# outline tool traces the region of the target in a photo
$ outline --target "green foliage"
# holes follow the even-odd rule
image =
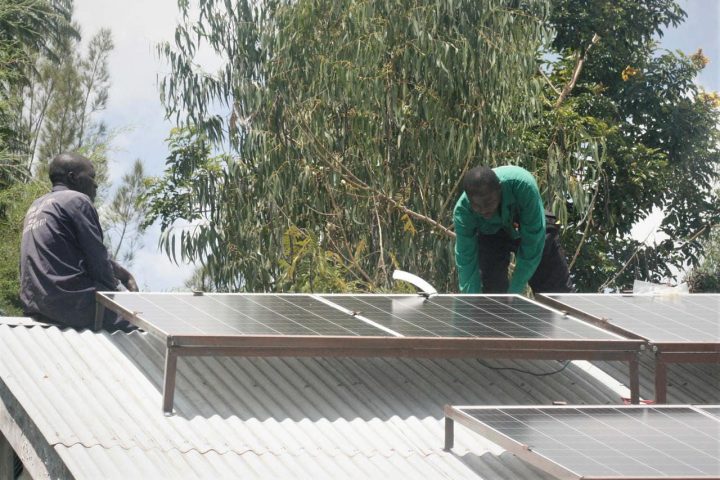
[[[589,62],[594,76],[602,74],[602,69],[593,67],[605,59],[610,60],[609,65],[616,67],[616,60],[627,61],[637,55],[638,51],[645,51],[654,38],[663,35],[663,28],[680,24],[685,19],[685,14],[675,0],[618,0],[614,1],[596,0],[591,1],[579,0],[554,0],[550,21],[556,30],[556,35],[553,41],[552,50],[560,52],[583,50],[588,46],[595,34],[600,36],[603,47],[600,53],[595,52]],[[615,72],[605,72],[612,79]],[[590,78],[597,81],[597,77]]]
[[[686,279],[691,292],[696,293],[720,293],[720,226],[715,225],[712,229],[709,237],[703,243],[703,257],[696,267],[692,269]]]
[[[38,54],[57,62],[59,55],[55,48],[57,40],[64,37],[80,37],[70,22],[72,2],[68,0],[0,0],[0,166],[16,170],[18,163],[17,155],[27,153],[27,138],[17,122],[18,114],[22,108],[22,90],[29,82],[34,70],[34,63]],[[9,173],[2,172],[1,179]]]
[[[131,172],[125,174],[122,178],[121,183],[113,195],[112,200],[100,209],[100,216],[106,242],[112,258],[118,261],[127,268],[132,266],[136,252],[142,248],[142,238],[146,229],[145,220],[146,206],[144,200],[147,191],[148,181],[145,176],[143,163],[140,159],[136,159]]]
[[[702,92],[693,81],[707,62],[701,52],[688,56],[680,52],[658,51],[653,36],[662,34],[662,28],[680,23],[685,15],[676,2],[669,0],[600,0],[589,3],[572,0],[556,0],[551,19],[557,34],[551,50],[557,60],[547,65],[548,79],[544,91],[546,98],[556,99],[562,85],[567,85],[583,56],[587,57],[575,86],[560,107],[547,101],[543,124],[531,134],[533,155],[543,157],[545,145],[564,139],[568,131],[583,130],[598,141],[600,164],[596,176],[591,178],[579,171],[578,179],[582,187],[594,200],[589,211],[581,208],[569,213],[563,241],[566,250],[574,259],[572,272],[579,291],[594,291],[608,287],[627,289],[635,278],[656,282],[674,275],[687,262],[696,263],[702,250],[701,238],[694,235],[720,220],[720,203],[711,188],[717,177],[720,110],[712,95]],[[660,229],[671,238],[658,245],[648,247],[630,238],[631,227],[657,207],[667,215]],[[595,33],[601,41],[587,50]]]
[[[288,229],[283,237],[283,256],[280,260],[280,267],[283,273],[279,279],[280,290],[300,293],[321,292],[348,292],[365,290],[368,286],[360,279],[351,283],[345,279],[352,276],[352,270],[346,267],[341,257],[333,251],[325,250],[322,245],[312,233],[293,226]],[[357,247],[362,250],[362,244]]]
[[[40,56],[56,61],[59,57],[55,48],[57,40],[65,36],[78,38],[78,33],[71,24],[72,2],[63,0],[0,0],[0,309],[4,314],[21,315],[18,294],[19,242],[24,214],[32,200],[47,187],[41,182],[32,182],[27,159],[31,144],[26,131],[18,120],[23,108],[23,92],[35,72],[34,68],[36,59]]]
[[[32,85],[27,90],[28,102],[37,101],[33,109],[28,108],[24,119],[28,127],[35,130],[37,155],[41,168],[55,156],[61,152],[86,149],[94,149],[98,145],[109,144],[110,136],[103,122],[95,120],[96,114],[106,108],[110,83],[108,65],[109,55],[114,47],[110,31],[106,29],[101,29],[91,38],[86,55],[78,54],[79,40],[67,37],[59,48],[66,53],[60,65],[52,65],[46,60],[39,61],[38,75],[34,77]]]
[[[376,289],[389,286],[391,269],[400,268],[420,274],[442,290],[455,290],[453,243],[448,230],[462,172],[475,164],[518,162],[522,131],[539,110],[535,55],[545,37],[546,1],[511,2],[498,0],[442,2],[423,0],[309,0],[230,3],[210,0],[202,2],[196,20],[185,3],[179,2],[185,22],[177,27],[174,47],[163,45],[161,51],[171,64],[172,74],[161,85],[167,111],[184,129],[172,147],[166,177],[154,191],[154,215],[163,221],[166,251],[174,255],[173,240],[178,240],[183,257],[202,260],[217,283],[233,290],[317,289],[316,282],[329,289],[361,288]],[[192,58],[202,42],[210,46],[225,63],[215,75],[198,70]],[[295,236],[308,247],[295,256],[281,247]],[[193,222],[191,228],[170,228],[180,218]]]
[[[79,34],[70,21],[72,13],[72,0],[1,0],[0,5],[0,36],[5,47],[19,47],[28,51],[25,53],[37,52],[55,61],[59,60],[59,53],[54,48],[54,44],[60,39],[70,37],[79,38]]]
[[[214,283],[211,277],[202,266],[195,269],[191,277],[184,282],[184,287],[193,291],[210,292],[221,292]]]
[[[403,0],[314,0],[229,3],[204,0],[193,18],[186,2],[179,2],[183,16],[173,42],[160,47],[173,71],[161,84],[167,112],[180,128],[173,133],[167,174],[151,193],[154,217],[163,220],[163,245],[168,254],[199,261],[221,289],[314,289],[319,278],[326,289],[381,289],[389,286],[389,271],[398,267],[421,275],[443,291],[455,291],[451,213],[463,172],[475,164],[519,163],[535,173],[546,203],[564,223],[563,244],[571,259],[573,276],[580,291],[628,287],[634,278],[656,281],[701,258],[703,234],[720,219],[720,202],[710,188],[718,177],[718,95],[699,90],[693,81],[707,61],[701,53],[659,52],[654,41],[666,27],[680,23],[686,16],[674,0],[554,0],[549,17],[545,1],[438,2]],[[667,214],[661,228],[671,239],[649,248],[629,238],[632,226],[657,207]],[[225,62],[214,75],[200,70],[193,58],[201,45],[208,46]],[[554,42],[544,42],[547,26],[555,30]],[[290,238],[299,241],[303,248],[284,249]]]
[[[107,157],[112,135],[101,122],[96,121],[96,114],[106,107],[109,85],[108,57],[113,47],[110,31],[102,28],[90,41],[85,55],[78,54],[80,37],[77,26],[71,24],[72,2],[68,0],[0,0],[0,310],[19,315],[18,290],[19,247],[24,214],[32,201],[49,190],[46,167],[49,160],[62,151],[77,151],[91,159],[96,168],[100,202],[107,193]],[[137,247],[142,213],[138,200],[143,194],[142,168],[137,166],[131,175],[127,176],[108,209],[108,226],[116,253],[127,260]],[[115,227],[120,232],[117,238],[112,237]]]
[[[29,183],[18,183],[9,188],[0,191],[0,259],[0,311],[7,315],[21,316],[22,312],[19,300],[19,263],[20,241],[24,216],[31,203],[39,196],[49,190],[48,182],[31,182]]]

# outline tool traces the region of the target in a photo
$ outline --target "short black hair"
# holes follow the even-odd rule
[[[89,161],[86,157],[74,152],[64,152],[54,157],[49,165],[48,173],[50,181],[53,185],[66,182],[68,173],[77,169],[81,165]]]
[[[470,169],[464,176],[462,184],[464,192],[468,195],[480,194],[492,192],[499,192],[501,188],[499,179],[493,170],[487,166],[480,166]]]

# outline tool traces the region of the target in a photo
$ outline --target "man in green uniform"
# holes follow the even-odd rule
[[[456,236],[455,254],[459,280],[459,288],[462,293],[523,293],[528,283],[534,293],[569,292],[573,290],[566,259],[559,243],[557,226],[553,215],[545,211],[536,181],[527,170],[516,166],[503,166],[492,169],[488,167],[476,167],[467,172],[463,180],[463,192],[454,209],[454,220]],[[508,268],[511,252],[515,252],[515,266],[512,278],[508,280]]]

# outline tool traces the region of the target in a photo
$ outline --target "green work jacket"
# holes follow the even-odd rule
[[[502,166],[493,169],[500,181],[502,196],[499,210],[490,219],[486,219],[473,211],[466,193],[462,194],[454,209],[454,222],[456,235],[455,256],[459,280],[459,288],[462,293],[482,293],[482,283],[478,260],[478,234],[495,234],[501,229],[506,230],[512,239],[520,239],[519,247],[516,253],[515,269],[509,284],[508,293],[522,293],[540,263],[544,247],[546,223],[543,204],[536,181],[531,173],[521,167],[513,166]],[[519,222],[519,228],[515,228],[513,221]]]

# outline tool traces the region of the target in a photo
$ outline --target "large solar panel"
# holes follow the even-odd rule
[[[542,296],[561,303],[575,310],[585,312],[599,319],[605,319],[612,325],[655,343],[707,342],[712,343],[720,343],[720,294],[648,295],[628,295],[580,294],[551,294]]]
[[[627,339],[519,296],[435,296],[429,299],[416,295],[382,296],[369,295],[221,294],[99,292],[96,328],[101,328],[104,308],[109,308],[140,327],[163,338],[167,343],[163,401],[164,411],[171,412],[178,357],[200,355],[289,356],[379,356],[621,360],[629,363],[631,396],[635,402],[639,396],[637,355],[643,341]]]
[[[114,303],[135,317],[135,322],[146,329],[167,335],[180,336],[235,336],[268,335],[298,336],[302,335],[321,336],[387,336],[391,334],[359,320],[310,296],[287,294],[283,295],[213,294],[195,295],[191,294],[131,293],[103,293]]]
[[[553,473],[564,472],[576,478],[716,478],[720,477],[720,422],[690,406],[627,406],[623,407],[446,407],[446,414],[532,463]]]
[[[502,295],[470,296],[452,296],[438,295],[427,298],[415,295],[328,295],[323,298],[404,336],[425,337],[453,337],[518,338],[547,339],[617,339],[617,336],[574,318],[557,312],[523,297]]]
[[[320,336],[381,336],[447,338],[470,337],[481,338],[572,339],[617,340],[618,336],[519,296],[434,296],[429,299],[416,295],[326,295],[320,296],[285,294],[192,294],[132,293],[123,292],[102,294],[129,314],[142,326],[166,335],[187,336],[315,335]]]

